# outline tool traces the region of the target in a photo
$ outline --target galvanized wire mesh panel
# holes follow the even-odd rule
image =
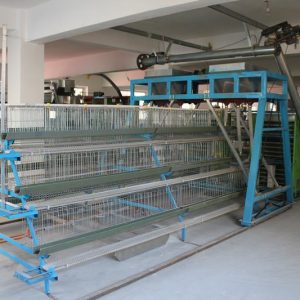
[[[145,128],[168,127],[189,127],[216,126],[209,111],[201,110],[188,110],[169,108],[138,107],[128,106],[95,106],[91,105],[87,106],[79,105],[36,105],[32,106],[12,105],[7,105],[7,113],[6,132],[34,132],[41,131],[49,132],[53,131],[104,130],[112,130],[130,128]]]
[[[44,244],[85,233],[135,220],[180,206],[203,201],[240,190],[244,187],[243,177],[237,169],[219,170],[218,164],[190,166],[194,164],[228,158],[230,154],[227,144],[214,130],[210,131],[207,127],[216,129],[216,124],[208,110],[184,110],[180,109],[119,106],[98,106],[38,105],[36,106],[7,106],[6,132],[31,133],[95,131],[115,130],[114,136],[78,137],[73,133],[64,139],[50,135],[44,140],[40,137],[33,141],[28,140],[15,144],[15,149],[21,152],[22,160],[17,165],[22,184],[24,185],[82,178],[88,176],[107,175],[169,165],[186,165],[185,169],[180,167],[167,181],[161,181],[159,176],[138,178],[120,183],[113,182],[103,185],[72,190],[66,186],[65,191],[57,193],[50,191],[45,194],[41,193],[31,199],[40,212],[34,223],[40,243]],[[153,136],[131,136],[118,134],[118,129],[140,129],[142,128],[167,128],[167,130],[159,132],[155,130]],[[9,188],[14,186],[12,174],[7,170]],[[186,128],[184,132],[179,130],[175,131],[169,128]],[[204,176],[197,172],[207,172]],[[205,126],[200,133],[200,129],[194,130]],[[24,222],[24,230],[27,230]]]
[[[244,182],[240,171],[235,170],[231,170],[226,173],[221,174],[204,178],[192,176],[188,177],[184,177],[184,180],[171,181],[169,185],[164,182],[164,186],[139,189],[139,186],[134,186],[127,193],[121,194],[116,191],[111,191],[109,197],[99,197],[90,195],[91,201],[87,201],[84,195],[76,197],[77,201],[67,204],[56,205],[40,208],[39,217],[34,221],[38,236],[41,244],[47,243],[78,235],[95,230],[121,224],[172,209],[174,206],[168,194],[170,190],[175,198],[178,206],[183,206],[239,191],[244,188]],[[82,201],[77,200],[81,197]]]
[[[227,144],[223,138],[218,137],[199,138],[162,141],[164,140],[132,142],[131,143],[96,145],[86,145],[74,147],[64,147],[33,149],[25,149],[21,150],[22,158],[17,164],[21,181],[23,185],[76,178],[86,176],[103,175],[131,171],[146,168],[156,167],[156,163],[152,153],[154,150],[162,166],[166,165],[179,163],[200,162],[230,157],[229,150]],[[13,175],[8,168],[8,178],[9,186],[14,186]]]

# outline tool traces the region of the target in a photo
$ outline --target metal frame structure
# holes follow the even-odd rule
[[[294,138],[293,145],[293,173],[294,191],[294,195],[296,196],[300,195],[300,119],[296,116],[295,115],[294,128],[294,133],[293,140]]]
[[[29,263],[19,257],[0,247],[0,253],[17,263],[23,266],[26,270],[22,272],[18,271],[14,275],[21,280],[30,285],[32,285],[40,282],[44,282],[44,289],[46,294],[50,292],[49,285],[50,281],[56,281],[58,277],[53,266],[47,266],[46,262],[47,256],[41,255],[38,258],[39,262],[38,266]],[[34,219],[38,216],[38,212],[35,207],[29,205],[27,201],[29,197],[25,195],[19,195],[13,191],[7,188],[3,190],[1,188],[1,194],[18,199],[21,203],[21,205],[17,205],[5,200],[6,201],[1,200],[0,211],[0,216],[10,220],[25,219],[33,243],[36,247],[39,246],[39,241],[33,223]],[[16,186],[21,185],[21,184],[16,165],[16,161],[20,160],[21,156],[19,153],[10,148],[14,141],[5,141],[4,153],[0,155],[0,159],[3,161],[9,162],[14,176]],[[16,247],[22,251],[31,255],[35,255],[33,249],[24,244],[21,243],[4,234],[0,233],[0,239]]]
[[[250,226],[257,222],[256,217],[261,216],[265,216],[279,208],[290,206],[293,202],[290,147],[288,117],[288,78],[284,75],[273,73],[266,71],[247,71],[246,72],[216,73],[201,75],[153,77],[135,80],[132,80],[130,88],[131,94],[130,105],[136,105],[142,100],[147,103],[155,100],[166,101],[176,100],[195,101],[204,100],[211,101],[215,100],[220,101],[238,102],[242,99],[256,101],[258,101],[258,107],[257,118],[255,128],[249,173],[247,180],[247,191],[243,218],[241,223],[245,226]],[[264,132],[278,132],[282,133],[283,154],[285,174],[285,185],[277,187],[274,190],[262,192],[257,192],[257,181],[259,170],[259,164],[261,157],[261,151],[262,137]],[[267,101],[272,102],[278,102],[281,120],[281,127],[271,128],[264,128],[264,124],[266,109]],[[232,90],[229,92],[224,92],[217,90],[216,86],[217,80],[230,80],[232,84]],[[241,82],[246,79],[251,81],[258,80],[259,82],[258,86],[254,86],[247,91],[241,90]],[[172,94],[172,85],[177,83],[183,85],[186,93]],[[271,199],[280,194],[286,194],[286,199],[279,204],[274,205]],[[148,91],[146,96],[135,96],[135,91],[137,86],[142,86]],[[156,94],[153,91],[153,87],[156,83],[164,86],[164,93]],[[275,81],[281,87],[281,93],[273,93],[270,88],[270,84],[274,84]],[[230,146],[230,140],[223,125],[219,119],[216,120],[221,129]],[[230,147],[242,170],[244,170],[242,163],[233,147]],[[259,215],[255,209],[264,201],[263,209],[259,208]],[[202,84],[206,85],[206,90],[199,91],[199,86]],[[214,112],[213,107],[209,105],[210,109]]]
[[[7,46],[7,28],[4,24],[2,27],[2,42],[1,87],[1,152],[0,156],[1,166],[1,186],[0,191],[1,195],[0,206],[0,216],[9,220],[18,220],[25,219],[32,240],[34,245],[38,246],[39,243],[33,223],[34,218],[36,218],[38,213],[35,207],[29,206],[27,202],[28,198],[26,195],[18,195],[13,191],[6,187],[6,178],[5,171],[7,163],[9,162],[14,178],[16,185],[21,185],[20,177],[19,176],[15,162],[21,159],[21,154],[10,148],[14,142],[13,140],[5,140],[2,135],[5,133],[6,111],[5,103],[6,99],[6,68]],[[46,260],[47,256],[41,255],[37,258],[39,262],[37,266],[27,262],[23,259],[5,249],[0,246],[0,253],[18,264],[22,265],[26,270],[22,272],[18,271],[14,275],[21,280],[30,285],[40,282],[44,282],[45,293],[49,294],[49,282],[57,280],[57,275],[54,268],[46,264]],[[33,249],[25,245],[2,233],[0,233],[0,239],[8,243],[26,253],[33,255],[34,253]],[[7,201],[7,197],[12,197],[18,199],[21,204],[19,205]]]
[[[0,191],[6,198],[1,201],[0,215],[8,219],[24,219],[29,230],[29,235],[32,242],[32,247],[22,244],[3,234],[0,237],[13,246],[29,254],[38,254],[39,263],[36,267],[3,248],[0,252],[15,262],[24,266],[27,271],[21,272],[16,272],[16,277],[28,284],[44,282],[45,293],[49,293],[49,283],[58,279],[54,267],[45,264],[49,253],[88,242],[116,231],[124,230],[136,225],[170,217],[177,217],[181,223],[185,215],[194,204],[198,207],[208,206],[220,200],[228,199],[228,194],[241,191],[243,183],[237,183],[236,190],[228,191],[222,179],[218,188],[214,181],[220,175],[226,175],[227,180],[233,180],[233,175],[241,181],[240,171],[235,168],[209,172],[170,179],[172,171],[163,165],[153,142],[161,130],[165,135],[183,129],[189,129],[180,133],[196,132],[207,124],[198,120],[195,127],[189,127],[193,120],[179,120],[173,116],[170,123],[166,121],[172,112],[161,110],[165,113],[159,113],[159,122],[149,128],[143,127],[149,123],[139,123],[134,117],[133,111],[138,116],[143,108],[125,107],[126,114],[124,120],[116,120],[117,126],[93,130],[92,126],[101,126],[100,122],[92,123],[90,119],[83,118],[83,123],[89,126],[80,131],[81,125],[74,128],[74,124],[69,122],[69,113],[66,123],[60,121],[58,127],[46,127],[54,125],[52,121],[40,127],[35,125],[32,120],[25,119],[25,126],[8,128],[2,127],[2,142],[4,146],[0,158],[5,163],[9,162],[18,192],[6,187]],[[155,164],[153,172],[160,175],[160,180],[122,188],[118,188],[117,192],[113,190],[99,190],[90,195],[81,195],[77,197],[79,202],[89,203],[93,204],[97,198],[104,202],[95,203],[102,205],[116,206],[134,211],[139,210],[148,210],[147,214],[132,221],[101,229],[46,244],[41,244],[36,231],[34,219],[38,217],[41,208],[29,205],[30,196],[29,189],[22,188],[20,177],[16,165],[16,161],[20,160],[21,154],[11,148],[15,139],[43,139],[97,137],[122,135],[122,129],[129,136],[138,136],[149,143],[151,155]],[[258,99],[259,107],[254,138],[254,146],[252,154],[244,214],[242,225],[251,226],[256,220],[257,214],[255,209],[258,202],[265,202],[264,213],[260,212],[260,216],[268,216],[271,210],[279,211],[278,206],[270,206],[271,199],[280,193],[286,193],[287,201],[279,205],[280,210],[293,202],[290,168],[289,139],[287,123],[287,81],[285,76],[262,71],[258,72],[226,73],[203,75],[151,78],[131,81],[131,91],[134,96],[135,85],[148,85],[148,97],[138,97],[132,96],[130,104],[135,105],[140,99],[150,103],[153,99],[166,100],[205,100],[209,102],[214,99],[233,101],[244,99]],[[261,148],[261,142],[263,131],[282,131],[284,150],[286,185],[264,193],[256,193],[256,187]],[[281,128],[263,128],[265,110],[267,100],[278,101],[280,107],[282,124]],[[199,193],[203,187],[205,193],[204,202],[184,204],[181,199],[176,199],[176,189],[177,183],[193,189]],[[148,193],[155,189],[160,192],[165,202],[161,208],[156,202],[144,203],[140,201],[140,193]],[[244,92],[240,90],[240,82],[248,78],[260,81],[258,90],[251,92]],[[233,83],[233,92],[226,93],[215,90],[215,82],[229,78]],[[174,82],[184,82],[186,89],[186,94],[171,95],[172,86]],[[267,87],[270,80],[280,82],[282,87],[281,94],[269,93]],[[162,83],[166,85],[166,93],[162,95],[153,95],[152,90],[152,83]],[[230,140],[213,107],[211,112],[230,146]],[[127,174],[112,174],[106,176],[125,177],[138,176],[139,171],[130,169]],[[63,200],[65,207],[74,203],[76,197],[71,196]],[[209,91],[195,92],[195,87],[202,84],[207,85]],[[201,111],[187,112],[181,111],[183,117],[188,112],[191,118],[196,118],[198,112],[201,116]],[[7,197],[16,199],[20,201],[19,205],[7,201]],[[117,117],[124,109],[115,107]],[[182,239],[186,239],[186,230],[183,226],[182,233]],[[17,123],[21,123],[22,119],[17,113]],[[43,117],[52,114],[48,110]],[[86,113],[87,108],[82,107],[82,112]],[[234,147],[230,147],[237,158]],[[51,200],[44,204],[49,207]],[[227,195],[222,197],[223,189]],[[71,184],[76,185],[75,180]],[[177,128],[182,126],[187,128]]]
[[[1,138],[5,146],[0,159],[5,162],[8,173],[14,180],[14,184],[6,177],[5,188],[1,191],[6,197],[0,209],[1,216],[11,219],[23,219],[27,234],[22,243],[14,240],[9,236],[1,234],[0,239],[28,254],[38,256],[39,264],[35,266],[2,247],[0,253],[26,268],[25,272],[16,272],[16,277],[28,284],[43,282],[46,294],[50,292],[49,283],[58,279],[55,268],[45,263],[49,254],[60,249],[77,245],[136,226],[171,217],[177,217],[181,222],[192,205],[195,209],[214,204],[214,199],[223,193],[232,195],[242,190],[244,186],[237,169],[225,169],[221,172],[215,171],[193,176],[196,170],[210,170],[214,163],[218,163],[218,152],[225,154],[228,162],[228,151],[223,152],[223,147],[216,147],[216,161],[203,161],[204,164],[177,164],[173,167],[171,162],[165,161],[161,155],[162,145],[168,146],[173,141],[182,145],[187,142],[194,143],[195,139],[186,138],[186,134],[201,135],[201,140],[210,143],[222,140],[222,145],[226,146],[224,139],[218,135],[214,138],[202,138],[203,131],[216,135],[216,124],[211,121],[211,113],[207,111],[186,111],[179,109],[123,107],[47,106],[6,106],[7,117]],[[24,155],[21,141],[26,142],[33,139],[39,145],[50,145],[50,148],[33,150],[38,157],[45,151],[46,158],[53,153],[73,153],[73,146],[79,144],[82,148],[82,138],[89,149],[112,149],[103,143],[111,142],[111,146],[117,148],[147,146],[154,165],[147,165],[148,170],[144,169],[130,168],[126,165],[120,164],[120,173],[110,174],[116,166],[112,165],[107,174],[90,177],[70,178],[64,182],[51,180],[30,186],[21,173],[20,163],[21,155],[27,168],[36,164],[37,160],[28,160],[34,153],[28,148],[30,154]],[[63,210],[81,207],[102,212],[113,206],[118,208],[120,213],[136,214],[131,222],[126,221],[113,224],[99,230],[91,228],[91,232],[82,233],[74,232],[72,237],[62,235],[61,240],[43,240],[43,220],[48,221],[47,217],[52,214],[53,219],[57,219],[56,214]],[[63,203],[59,203],[62,199],[53,195],[59,190],[65,192],[65,187],[69,188],[95,190],[91,195],[83,193],[77,196],[63,196]],[[236,179],[237,185],[233,190],[223,189],[224,183],[220,181],[220,188],[213,191],[211,186],[222,176]],[[98,185],[115,184],[117,190],[97,190]],[[139,184],[122,188],[125,182],[132,180],[139,180]],[[196,196],[201,196],[199,203],[194,203],[189,190],[193,190]],[[148,184],[143,183],[150,176],[162,179]],[[172,179],[168,178],[174,172],[182,172],[179,178]],[[36,200],[35,195],[42,198],[44,193],[53,198],[42,200]],[[175,199],[174,191],[181,196],[186,193],[186,199]],[[157,199],[150,200],[151,193],[157,193]],[[216,202],[229,199],[227,194],[225,198],[216,199]],[[182,240],[186,235],[186,230],[183,225]],[[204,147],[204,156],[211,147]],[[98,121],[100,116],[104,116],[102,123]],[[162,143],[161,137],[168,139]],[[185,138],[176,140],[184,134]],[[193,146],[194,152],[199,148]],[[66,229],[61,224],[62,231]],[[13,146],[15,140],[19,142]],[[146,114],[150,119],[145,119]],[[202,162],[201,155],[198,159]],[[190,173],[186,174],[187,169]]]

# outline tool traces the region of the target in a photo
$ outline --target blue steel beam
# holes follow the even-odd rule
[[[17,278],[30,285],[40,282],[44,282],[44,289],[46,294],[49,294],[50,290],[49,282],[57,280],[57,276],[54,267],[46,268],[45,259],[47,258],[43,256],[38,256],[39,266],[35,266],[27,262],[23,259],[12,253],[0,247],[0,253],[16,263],[21,265],[27,269],[25,272],[16,272],[15,275]],[[0,216],[4,217],[10,220],[15,219],[26,219],[27,226],[28,226],[31,238],[35,247],[39,247],[39,241],[37,237],[33,223],[33,218],[37,217],[38,213],[35,207],[31,206],[28,206],[27,201],[29,197],[25,195],[18,195],[14,192],[6,188],[0,190],[1,193],[10,197],[15,197],[21,201],[21,206],[13,204],[9,202],[1,202],[0,212]],[[14,177],[15,183],[17,186],[21,186],[21,182],[15,162],[21,159],[21,154],[9,148],[14,144],[14,140],[5,140],[4,145],[4,151],[0,155],[0,160],[9,161]],[[15,240],[4,234],[0,233],[0,238],[15,247],[31,255],[35,254],[33,249]]]
[[[280,94],[270,93],[264,88],[264,84],[267,80],[278,81],[283,83],[287,81],[284,75],[273,73],[266,71],[248,71],[250,72],[230,73],[214,73],[203,75],[172,76],[151,77],[143,79],[132,80],[130,84],[130,89],[131,93],[130,104],[135,105],[138,101],[142,100],[147,102],[156,100],[169,101],[170,99],[175,100],[203,100],[208,98],[213,99],[250,99],[267,98],[277,100],[281,100],[285,98],[285,90]],[[262,82],[261,91],[251,92],[240,92],[240,80],[245,78],[256,78]],[[220,93],[215,91],[215,81],[219,79],[232,79],[234,84],[233,89],[233,93]],[[171,85],[174,83],[183,83],[186,87],[186,93],[182,94],[171,94]],[[157,83],[162,83],[166,85],[166,93],[159,95],[153,95],[153,84]],[[209,88],[209,93],[200,93],[196,92],[194,93],[192,88],[194,84],[208,84]],[[144,96],[134,96],[135,87],[140,85],[141,86],[147,86],[147,90],[148,94]]]
[[[293,192],[292,188],[293,184],[292,174],[291,155],[290,139],[289,134],[288,113],[288,101],[284,101],[286,102],[280,102],[280,108],[282,127],[283,127],[282,134],[283,156],[284,165],[285,179],[285,184],[290,187],[287,191],[287,200],[290,204],[294,201],[293,196]],[[286,89],[287,91],[287,86]]]
[[[0,254],[1,254],[6,257],[18,264],[23,266],[24,267],[29,270],[32,270],[36,268],[37,267],[29,263],[15,255],[0,247]]]
[[[221,99],[229,99],[233,101],[243,99],[249,99],[258,100],[258,109],[254,141],[255,146],[252,152],[247,191],[244,214],[242,224],[250,226],[252,221],[255,202],[265,199],[266,200],[278,194],[287,192],[288,197],[288,201],[292,201],[291,191],[290,188],[284,187],[260,195],[256,195],[256,188],[261,150],[262,136],[263,132],[269,132],[282,131],[283,145],[285,146],[284,155],[285,168],[286,186],[291,187],[290,162],[290,157],[288,153],[289,138],[287,118],[287,78],[285,75],[264,71],[247,71],[243,72],[239,72],[215,73],[202,75],[172,76],[152,77],[131,81],[131,98],[130,103],[134,105],[141,100],[148,102],[158,100],[166,101],[175,100],[207,100],[211,101]],[[282,119],[282,127],[278,128],[263,128],[267,100],[279,102]],[[258,79],[260,83],[257,90],[253,92],[242,92],[240,89],[240,80],[246,78]],[[215,84],[218,79],[222,80],[227,79],[231,79],[233,83],[233,92],[229,93],[221,93],[215,90]],[[180,83],[186,86],[186,93],[176,94],[171,94],[171,85],[174,83]],[[164,83],[166,87],[166,92],[161,95],[153,95],[153,84]],[[275,81],[282,86],[282,90],[279,94],[268,91],[268,85],[271,81]],[[134,96],[135,87],[139,85],[147,86],[148,90],[148,95],[144,96]],[[209,88],[209,93],[198,93],[198,91],[193,91],[193,85],[207,84]],[[159,165],[159,161],[153,152],[154,161]]]
[[[3,240],[16,247],[27,253],[32,255],[34,254],[33,249],[25,245],[20,243],[12,238],[4,234],[0,233],[0,240]]]
[[[262,193],[255,196],[254,201],[256,202],[269,199],[274,197],[285,192],[286,192],[291,189],[291,186],[289,184],[288,186],[280,187],[268,192]]]
[[[259,167],[259,161],[261,153],[262,135],[264,122],[266,102],[267,98],[259,99],[259,102],[257,115],[253,143],[254,147],[252,148],[251,159],[249,174],[248,179],[246,196],[244,212],[243,217],[242,224],[246,226],[251,226],[252,222],[253,208],[255,201],[255,197],[257,180]]]

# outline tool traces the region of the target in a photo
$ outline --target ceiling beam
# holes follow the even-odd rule
[[[200,50],[207,51],[211,50],[211,46],[210,45],[206,46],[196,44],[184,41],[174,38],[162,35],[144,31],[132,28],[125,26],[116,26],[116,27],[111,28],[115,30],[124,32],[141,36],[161,41],[179,45],[186,47]]]
[[[229,9],[222,5],[213,5],[208,7],[210,8],[221,13],[240,21],[248,24],[263,30],[267,28],[268,28],[268,26],[255,20],[238,13],[230,9]]]
[[[131,0],[124,1],[114,0],[105,1],[105,6],[102,1],[96,0],[51,0],[26,10],[26,18],[25,34],[27,41],[44,43],[64,38],[69,38],[78,35],[106,29],[117,26],[125,25],[130,23],[142,21],[153,18],[162,17],[168,15],[205,7],[209,5],[218,4],[233,1],[231,0],[166,0],[152,1],[150,6],[149,1]]]

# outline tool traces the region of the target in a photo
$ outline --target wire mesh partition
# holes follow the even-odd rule
[[[71,199],[64,199],[66,203],[57,201],[51,201],[39,207],[39,215],[34,223],[41,244],[47,243],[79,235],[83,233],[132,221],[161,212],[170,210],[175,207],[170,200],[168,193],[169,189],[173,194],[178,206],[185,206],[196,202],[200,202],[224,195],[243,190],[244,186],[244,182],[240,171],[236,169],[231,168],[220,171],[213,171],[208,175],[199,174],[163,181],[127,187],[100,192],[93,193],[88,195],[80,195]]]
[[[151,143],[140,136],[118,136],[118,130],[126,128],[212,128],[216,131],[216,125],[209,111],[203,110],[187,110],[168,108],[137,107],[127,106],[96,106],[68,105],[34,105],[30,106],[16,105],[7,105],[6,132],[21,132],[24,137],[29,133],[40,132],[44,133],[68,131],[72,132],[114,130],[114,135],[97,138],[79,137],[74,136],[70,138],[41,139],[17,142],[15,147],[22,155],[22,160],[16,164],[23,184],[31,184],[86,176],[115,173],[125,171],[152,167],[156,165],[149,148],[152,144],[159,156],[160,164],[165,165],[169,163],[201,161],[212,159],[228,157],[229,155],[227,146],[223,139],[217,136],[213,136],[209,130],[201,134],[202,139],[206,135],[206,140],[201,140],[198,133],[192,131],[181,134],[174,134],[171,130],[164,134],[156,134]],[[7,181],[9,187],[14,185],[13,176],[8,166]]]
[[[45,132],[58,131],[67,131],[90,130],[96,131],[101,130],[112,130],[128,128],[145,128],[168,127],[190,127],[217,126],[212,120],[210,112],[205,110],[188,110],[169,108],[142,107],[128,106],[103,106],[91,105],[87,106],[77,105],[34,105],[30,106],[18,105],[8,105],[7,108],[6,132],[36,132],[41,131]]]
[[[64,147],[32,149],[21,149],[22,156],[22,160],[16,163],[22,183],[26,185],[38,183],[76,178],[84,176],[103,175],[137,170],[144,168],[151,168],[156,166],[156,162],[153,157],[152,150],[155,150],[162,166],[170,164],[200,162],[217,159],[229,158],[230,154],[226,142],[222,137],[214,136],[214,137],[186,139],[186,138],[166,141],[160,140],[113,144],[99,145],[86,145],[74,147]],[[9,186],[14,186],[13,173],[8,171]]]
[[[243,178],[237,169],[227,167],[231,155],[227,143],[218,131],[215,121],[208,110],[188,110],[169,108],[114,106],[100,106],[39,105],[35,106],[7,106],[6,133],[21,133],[20,140],[14,144],[14,149],[21,153],[22,160],[16,162],[22,185],[33,188],[39,186],[35,193],[28,194],[31,202],[39,211],[38,218],[33,221],[41,245],[101,229],[140,219],[157,213],[239,191],[244,188]],[[144,133],[124,135],[120,134],[123,129],[148,129],[154,129],[151,134]],[[102,184],[77,185],[74,180],[83,180],[96,182],[94,176]],[[124,174],[127,178],[119,181],[112,177],[109,182],[105,176]],[[7,171],[7,181],[9,188],[14,186],[12,172]],[[102,132],[111,131],[109,135],[89,136],[88,132]],[[155,173],[158,168],[168,167],[168,176],[163,173]],[[60,138],[60,132],[71,132],[76,134]],[[146,172],[144,176],[130,176],[139,172]],[[45,135],[54,132],[59,133],[54,137]],[[77,132],[86,132],[87,135],[76,136]],[[31,238],[28,236],[24,238],[29,245]],[[63,180],[59,190],[54,188]],[[28,232],[24,221],[23,230]],[[28,134],[30,139],[21,139]],[[158,132],[162,127],[167,130]]]
[[[2,162],[1,178],[3,195],[1,215],[12,220],[24,220],[13,225],[24,231],[15,239],[1,232],[2,240],[27,253],[38,255],[39,265],[32,265],[2,248],[0,252],[17,263],[21,263],[27,270],[16,273],[16,277],[29,284],[44,282],[45,293],[49,294],[49,282],[58,279],[55,269],[45,262],[46,258],[55,253],[112,236],[125,231],[139,229],[146,230],[145,225],[157,226],[159,222],[177,218],[181,224],[172,226],[181,231],[182,240],[186,239],[186,216],[201,220],[203,216],[194,217],[190,213],[205,209],[215,215],[215,210],[237,209],[240,205],[225,205],[225,201],[234,202],[246,188],[247,171],[242,160],[250,161],[242,150],[244,145],[242,126],[248,134],[239,110],[236,106],[236,134],[233,130],[228,134],[222,123],[220,111],[215,111],[210,100],[225,99],[258,98],[259,107],[254,138],[255,146],[259,147],[263,130],[274,131],[274,128],[264,128],[263,123],[267,98],[280,101],[282,127],[275,128],[281,131],[285,146],[283,150],[287,169],[291,169],[290,163],[288,130],[286,122],[287,94],[277,95],[263,91],[259,93],[241,93],[227,94],[210,91],[208,100],[206,94],[199,94],[206,102],[210,110],[125,106],[66,105],[6,106],[1,123],[3,161],[10,163],[11,173]],[[249,177],[242,225],[251,226],[262,214],[275,213],[292,205],[291,177],[286,171],[286,186],[256,193],[257,176]],[[286,193],[286,201],[282,201],[277,208],[276,204],[267,200],[257,213],[255,203],[274,197],[280,193]],[[268,76],[283,83],[283,91],[287,91],[286,78],[279,75],[259,72],[248,76],[259,76],[266,81]],[[253,151],[250,164],[250,174],[257,174],[260,158],[259,151]],[[193,81],[187,84],[190,93],[176,96],[189,100],[193,97]],[[228,74],[210,77],[195,80],[223,80]],[[231,152],[236,159],[239,169],[230,163]],[[164,95],[166,100],[175,99],[172,95]],[[245,72],[241,75],[233,74],[234,79],[245,76]],[[149,95],[145,101],[152,101],[154,95]],[[82,250],[78,247],[74,252]]]

